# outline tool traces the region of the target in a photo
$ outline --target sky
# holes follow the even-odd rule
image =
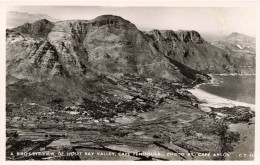
[[[227,35],[233,32],[237,32],[252,36],[255,36],[256,30],[256,9],[247,7],[243,8],[239,7],[114,7],[82,6],[84,7],[78,6],[10,6],[7,11],[26,12],[32,14],[46,14],[54,18],[62,20],[79,19],[89,20],[101,15],[109,14],[121,16],[123,18],[128,20],[136,25],[139,30],[150,30],[154,29],[165,30],[195,30],[203,34],[220,35]]]

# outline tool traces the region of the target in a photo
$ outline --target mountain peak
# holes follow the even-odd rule
[[[236,32],[232,32],[232,33],[225,37],[227,38],[238,37],[249,38],[254,39],[255,37],[247,35],[240,33]]]
[[[44,18],[42,19],[41,19],[33,23],[50,23],[50,21],[48,19]]]
[[[179,30],[175,32],[178,36],[179,39],[184,42],[192,41],[199,44],[204,42],[204,40],[198,32],[194,30]]]
[[[41,19],[32,23],[28,23],[28,22],[16,28],[13,29],[19,32],[24,35],[29,35],[35,37],[46,38],[48,34],[54,26],[54,24],[48,20],[46,19]]]
[[[227,37],[231,37],[242,36],[247,36],[241,33],[236,32],[232,32],[232,33],[227,36]]]
[[[113,15],[102,15],[100,16],[99,16],[92,20],[93,22],[97,21],[101,21],[108,20],[113,21],[111,20],[115,21],[127,23],[132,23],[130,21],[126,20],[123,18],[119,16]]]
[[[112,15],[102,15],[100,16],[99,16],[94,19],[89,21],[89,23],[90,23],[94,26],[100,27],[106,25],[108,25],[119,29],[123,28],[124,29],[136,29],[136,26],[129,21],[122,18],[123,17]]]
[[[142,33],[130,22],[118,16],[110,15],[103,15],[91,20],[71,20],[52,23],[47,19],[41,19],[33,23],[27,23],[21,26],[6,31],[6,41],[8,84],[15,84],[23,80],[31,84],[36,84],[39,82],[45,86],[40,86],[31,96],[40,96],[39,92],[43,94],[55,93],[63,96],[85,94],[86,86],[97,80],[101,80],[108,87],[111,83],[103,76],[118,77],[119,80],[122,75],[131,74],[145,78],[160,79],[166,79],[173,82],[187,83],[207,80],[199,76],[202,72],[211,73],[231,73],[243,71],[244,67],[235,67],[241,65],[240,60],[244,63],[243,59],[235,60],[230,62],[230,58],[225,51],[205,42],[199,33],[193,30],[189,31],[185,30],[174,31],[170,30],[153,30],[147,33]],[[248,72],[254,72],[254,65],[249,62],[246,63],[253,67]],[[21,95],[17,92],[17,98]],[[117,84],[112,81],[112,85]]]
[[[242,45],[246,46],[255,47],[255,37],[244,35],[246,34],[242,34],[237,32],[234,32],[224,38],[225,41],[230,43],[238,45]]]
[[[106,15],[101,15],[95,18],[119,18],[124,19],[121,17],[116,15],[108,14],[104,14]]]

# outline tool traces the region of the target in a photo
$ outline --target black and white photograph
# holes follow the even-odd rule
[[[3,108],[5,120],[5,152],[5,161],[87,161],[91,160],[114,161],[255,161],[256,137],[255,121],[256,113],[256,41],[257,11],[255,7],[231,6],[226,7],[216,6],[205,7],[167,6],[140,6],[64,5],[7,5],[5,13],[6,17],[5,42],[5,110]]]

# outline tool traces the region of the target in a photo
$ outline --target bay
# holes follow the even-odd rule
[[[212,83],[208,84],[203,84],[198,87],[198,89],[200,89],[208,93],[224,98],[231,100],[247,103],[252,104],[256,103],[255,102],[255,75],[211,75],[213,79],[212,78]]]

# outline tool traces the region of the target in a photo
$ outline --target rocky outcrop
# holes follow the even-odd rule
[[[145,34],[150,38],[152,43],[156,48],[159,51],[167,57],[171,59],[189,67],[196,70],[201,71],[208,73],[229,73],[233,67],[230,63],[226,57],[227,52],[214,46],[207,42],[202,38],[198,32],[194,31],[177,31],[175,32],[171,30],[167,30],[161,31],[157,30],[153,30]]]
[[[204,43],[204,39],[202,38],[198,32],[191,30],[193,31],[188,31],[178,30],[180,31],[176,31],[176,35],[177,34],[179,39],[183,42],[187,43],[187,42],[191,41],[197,44],[201,44]]]

